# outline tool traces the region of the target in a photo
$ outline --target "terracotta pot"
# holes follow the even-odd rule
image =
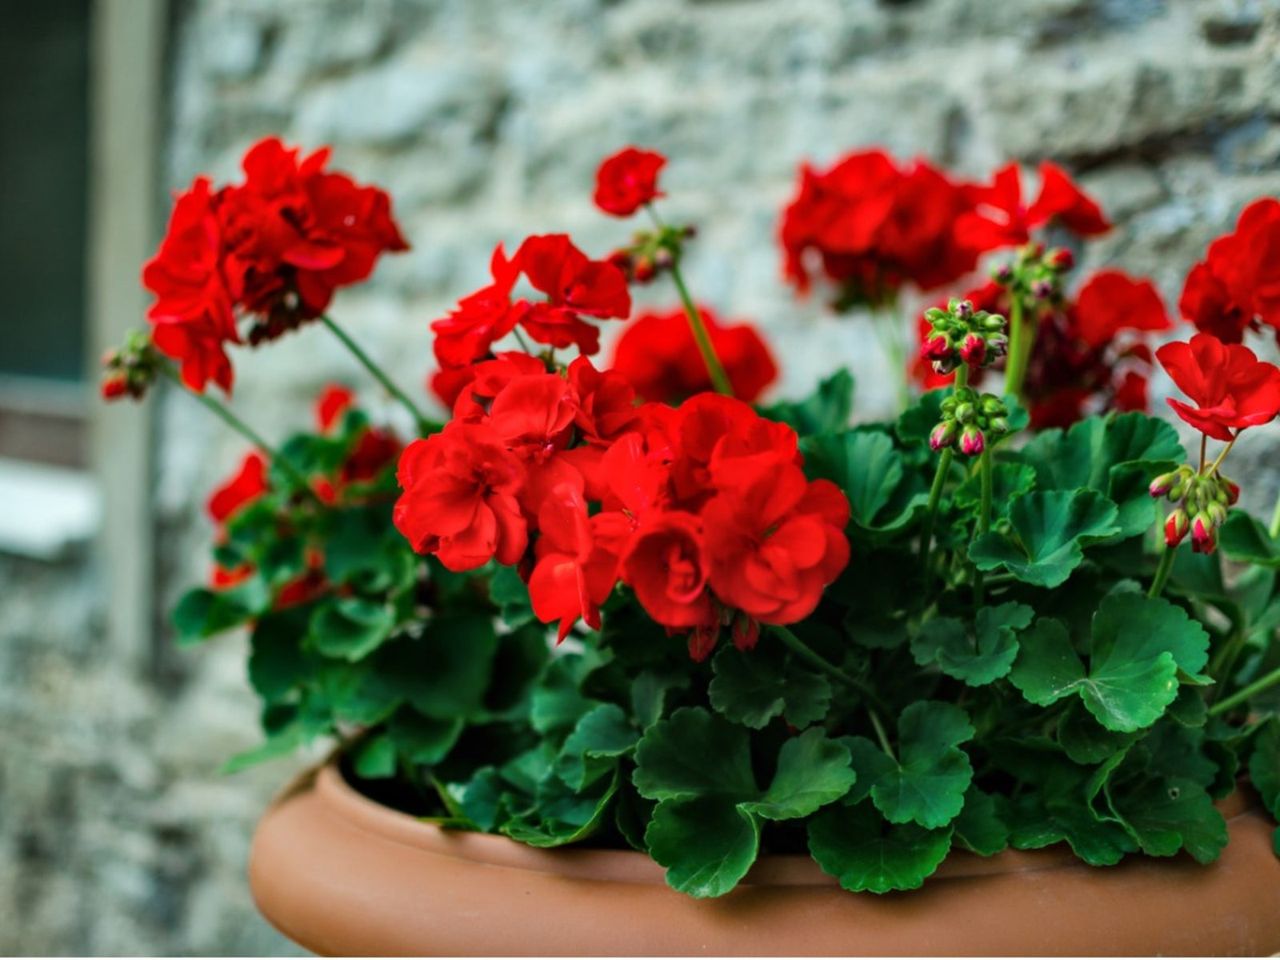
[[[920,891],[883,896],[847,893],[805,856],[764,857],[739,887],[720,900],[696,901],[666,887],[661,867],[636,852],[589,850],[538,851],[498,836],[446,831],[363,798],[331,764],[295,783],[267,812],[253,840],[249,874],[258,909],[287,937],[317,953],[357,955],[1009,955],[1253,955],[1280,952],[1280,862],[1272,850],[1272,823],[1242,792],[1226,804],[1231,842],[1217,863],[1203,867],[1184,857],[1165,861],[1132,856],[1117,868],[1087,868],[1065,851],[1006,852],[990,859],[954,853]]]

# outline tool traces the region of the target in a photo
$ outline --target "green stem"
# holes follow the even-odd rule
[[[1228,697],[1213,705],[1208,712],[1212,717],[1225,712],[1245,702],[1254,696],[1280,682],[1280,667],[1272,671]]]
[[[1269,529],[1269,532],[1272,539],[1280,538],[1280,494],[1278,494]]]
[[[812,666],[816,667],[872,700],[878,702],[878,698],[874,691],[864,683],[841,669],[819,654],[806,644],[787,627],[778,625],[770,625],[769,629],[776,636],[793,652]]]
[[[1246,631],[1238,625],[1208,664],[1207,673],[1217,681],[1219,690],[1228,683],[1235,670],[1236,663],[1247,639]]]
[[[712,343],[700,313],[686,285],[680,267],[683,254],[681,244],[677,248],[670,270],[673,281],[682,304],[694,339],[714,388],[720,394],[733,397],[732,385]],[[667,230],[665,223],[651,203],[644,207],[660,232]]]
[[[906,348],[900,319],[895,309],[878,304],[872,307],[872,324],[882,348],[893,370],[894,382],[900,410],[905,410],[910,402],[910,398]]]
[[[884,726],[878,714],[875,710],[868,707],[868,715],[882,749],[892,759],[897,759],[891,745]]]
[[[684,281],[677,258],[671,267],[671,275],[682,303],[695,341],[714,388],[720,394],[733,397],[732,385],[711,341],[708,331]]]
[[[1035,333],[1034,326],[1026,321],[1024,305],[1021,297],[1015,293],[1011,299],[1009,323],[1010,329],[1010,338],[1006,376],[1005,392],[1014,396],[1021,402],[1023,399],[1022,392]]]
[[[1170,547],[1166,545],[1163,551],[1147,597],[1154,598],[1159,597],[1163,591],[1172,569],[1177,548]]]
[[[303,492],[312,500],[319,501],[307,478],[299,470],[268,443],[255,431],[222,403],[210,395],[192,390],[186,386],[177,370],[167,360],[158,364],[160,372],[179,386],[182,391],[191,396],[229,427],[244,438],[273,464],[278,464],[294,483],[299,491]]]
[[[327,315],[321,315],[319,319],[343,344],[390,395],[394,397],[412,416],[419,431],[423,435],[438,432],[440,426],[427,419],[413,402],[387,375],[352,338]]]
[[[991,450],[986,446],[980,455],[979,464],[981,483],[981,499],[978,523],[978,531],[980,535],[988,533],[990,529],[993,500],[993,468]],[[974,583],[975,599],[977,607],[982,607],[984,596],[984,584],[982,571],[976,571]]]
[[[937,469],[931,486],[921,539],[920,556],[920,565],[927,583],[929,579],[928,570],[929,555],[932,547],[933,532],[936,521],[936,515],[941,496],[954,454],[951,447],[947,447],[941,452]],[[957,391],[966,387],[968,378],[968,366],[962,363],[956,370],[953,391]]]

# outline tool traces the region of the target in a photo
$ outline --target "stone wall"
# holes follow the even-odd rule
[[[336,165],[389,188],[414,251],[386,261],[371,286],[339,295],[334,313],[407,383],[419,384],[432,366],[426,324],[459,295],[483,283],[491,246],[535,232],[567,229],[591,252],[605,253],[628,231],[590,207],[591,174],[599,158],[627,141],[658,147],[672,158],[665,182],[671,216],[700,223],[688,271],[697,295],[727,313],[759,320],[784,362],[783,395],[801,392],[820,374],[847,363],[859,374],[859,415],[882,413],[892,393],[865,327],[825,316],[820,301],[796,303],[781,284],[773,233],[799,159],[828,160],[845,148],[878,143],[979,177],[1007,159],[1053,157],[1077,172],[1119,223],[1116,232],[1092,246],[1086,267],[1109,261],[1155,277],[1172,305],[1185,269],[1253,196],[1280,192],[1280,5],[1272,0],[786,0],[187,0],[175,3],[166,187],[182,186],[200,170],[230,177],[246,144],[270,132],[307,145],[334,144]],[[255,742],[255,709],[243,678],[243,642],[230,638],[194,651],[157,650],[155,670],[139,677],[102,658],[93,625],[102,602],[82,562],[49,569],[12,562],[0,572],[0,729],[0,952],[288,952],[289,946],[255,917],[243,883],[244,855],[253,820],[289,764],[223,780],[214,771],[225,756]],[[157,508],[165,601],[204,569],[209,530],[198,514],[204,492],[241,452],[184,397],[173,395],[162,406]],[[326,380],[364,381],[324,330],[310,328],[279,348],[238,356],[236,406],[273,436],[304,420],[306,399]],[[1254,466],[1250,503],[1259,509],[1275,496],[1276,475],[1263,470],[1265,438],[1247,438],[1233,458]],[[670,303],[670,290],[657,289],[644,298]]]

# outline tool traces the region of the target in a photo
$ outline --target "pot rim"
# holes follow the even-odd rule
[[[570,847],[550,849],[530,847],[500,835],[444,828],[381,804],[361,794],[344,777],[335,758],[322,765],[304,772],[275,800],[278,805],[299,793],[312,789],[323,804],[326,813],[358,829],[415,849],[472,862],[587,880],[665,885],[665,869],[640,851]],[[1007,850],[988,858],[963,850],[954,850],[929,879],[930,883],[995,875],[1065,869],[1084,865],[1063,842],[1040,850]],[[762,855],[741,883],[750,886],[836,886],[839,881],[827,874],[808,856],[796,854]],[[1247,815],[1258,805],[1257,797],[1243,785],[1217,805],[1228,822]]]

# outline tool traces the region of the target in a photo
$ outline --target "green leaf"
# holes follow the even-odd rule
[[[788,740],[782,746],[774,779],[759,801],[743,805],[747,811],[769,820],[785,820],[808,816],[823,806],[844,796],[856,780],[848,748],[840,742],[828,739],[822,729],[814,727]]]
[[[1045,617],[1021,637],[1021,651],[1009,678],[1030,702],[1044,707],[1072,694],[1078,694],[1089,711],[1106,729],[1122,733],[1135,731],[1153,724],[1178,695],[1178,669],[1195,677],[1207,661],[1208,634],[1181,609],[1164,600],[1133,593],[1117,593],[1105,597],[1094,619],[1092,652],[1088,671],[1075,651],[1064,624]]]
[[[1029,796],[1019,803],[1014,826],[1010,836],[1010,845],[1019,850],[1039,849],[1065,841],[1077,856],[1092,866],[1110,866],[1120,862],[1124,855],[1138,848],[1123,827],[1114,822],[1099,820],[1092,812],[1082,796],[1059,796],[1044,798]]]
[[[681,893],[700,898],[720,896],[730,891],[747,873],[757,856],[759,844],[759,824],[755,817],[740,809],[738,805],[722,797],[704,797],[698,799],[664,800],[657,805],[645,834],[645,842],[653,859],[667,869],[666,879],[669,885]]]
[[[535,621],[527,586],[520,576],[517,568],[499,566],[489,580],[490,599],[499,607],[501,619],[511,628],[515,629]]]
[[[993,514],[996,519],[1007,515],[1009,505],[1017,498],[1035,489],[1036,471],[1029,465],[1021,463],[997,462],[993,465],[992,476],[993,480],[992,491]],[[974,512],[981,505],[981,476],[979,471],[975,471],[958,486],[951,497],[957,506]]]
[[[894,430],[899,440],[906,448],[927,448],[927,442],[930,434],[941,418],[941,406],[943,401],[951,392],[950,386],[930,391],[922,395],[898,417]]]
[[[1008,846],[1010,829],[1001,814],[997,798],[971,785],[965,795],[964,806],[954,823],[954,840],[965,848],[982,856],[991,856],[1002,851]]]
[[[1148,777],[1135,787],[1108,796],[1111,807],[1146,855],[1154,856],[1172,856],[1184,849],[1201,864],[1215,861],[1229,840],[1226,823],[1203,786],[1191,780],[1180,778]]]
[[[944,860],[951,847],[952,828],[927,830],[913,824],[902,826],[888,826],[872,806],[864,803],[851,808],[843,806],[830,807],[808,822],[808,844],[813,857],[824,871],[837,879],[843,888],[855,892],[883,893],[895,890],[910,890],[919,888]]]
[[[285,610],[267,614],[258,620],[250,637],[249,678],[254,690],[268,703],[282,702],[309,677],[309,663],[302,649],[302,641],[305,634],[307,621],[304,609],[290,608]]]
[[[578,688],[581,680],[582,664],[576,658],[560,657],[550,663],[541,682],[533,691],[530,721],[536,733],[545,734],[573,727],[581,717],[596,705],[597,701],[583,695]]]
[[[1253,785],[1260,795],[1264,804],[1273,816],[1280,817],[1280,721],[1273,718],[1265,723],[1253,741],[1253,748],[1249,761],[1249,774]]]
[[[556,772],[569,786],[579,791],[617,768],[617,758],[631,753],[640,737],[629,723],[623,709],[613,704],[601,704],[581,717],[570,736],[565,740],[556,764]]]
[[[317,608],[310,621],[308,632],[308,643],[318,652],[326,656],[345,659],[353,662],[363,659],[384,643],[395,627],[395,612],[389,605],[355,597],[344,597],[327,601]]]
[[[443,720],[425,717],[410,709],[401,708],[389,720],[389,735],[399,753],[410,764],[431,766],[444,760],[457,742],[465,725],[462,719]]]
[[[1071,704],[1058,723],[1057,738],[1064,751],[1073,762],[1088,765],[1101,763],[1130,746],[1137,737],[1137,733],[1122,733],[1109,730],[1099,723],[1079,700]]]
[[[264,582],[258,576],[251,576],[248,580],[230,589],[216,590],[201,587],[190,590],[181,597],[172,614],[177,643],[182,646],[188,646],[248,622],[269,609],[271,597]]]
[[[821,381],[816,391],[802,401],[780,401],[760,411],[767,418],[788,424],[802,437],[839,432],[846,428],[852,413],[854,385],[853,377],[847,369],[841,369],[831,376]]]
[[[1219,545],[1226,556],[1233,561],[1268,568],[1280,568],[1280,541],[1272,537],[1264,525],[1243,510],[1232,510],[1226,521],[1218,531]]]
[[[831,480],[841,487],[849,499],[853,521],[865,527],[872,527],[878,513],[886,505],[904,476],[904,466],[891,438],[886,434],[862,430],[849,430],[839,434],[808,438],[804,446],[807,470],[812,476]]]
[[[911,651],[914,659],[921,666],[937,665],[942,672],[975,687],[988,684],[1008,673],[1017,655],[1017,631],[1027,627],[1033,615],[1032,607],[1017,603],[1006,603],[996,607],[984,607],[978,611],[972,638],[962,622],[953,618],[937,617],[925,622],[911,642]]]
[[[430,622],[421,640],[410,645],[402,645],[394,667],[403,670],[407,700],[425,716],[443,720],[470,717],[482,711],[498,643],[492,620],[486,613],[464,612],[442,613]]]
[[[887,766],[874,762],[882,768],[871,784],[871,798],[878,810],[893,824],[913,822],[927,828],[941,827],[951,822],[963,809],[965,793],[972,779],[972,768],[967,755],[958,745],[974,737],[974,729],[963,709],[953,704],[935,701],[918,701],[904,709],[898,721],[899,746],[897,759]],[[868,761],[865,756],[856,758],[855,765],[860,775]]]
[[[356,775],[363,779],[386,779],[394,776],[396,772],[396,748],[391,736],[384,732],[363,741],[357,749],[354,758],[354,768]]]
[[[647,730],[636,748],[636,768],[632,779],[641,796],[655,800],[687,799],[705,796],[722,796],[740,800],[756,798],[758,789],[752,768],[747,732],[700,707],[678,709],[669,719],[658,722]]]
[[[641,728],[646,729],[661,718],[665,710],[668,695],[671,691],[688,687],[689,678],[675,671],[665,671],[646,669],[637,675],[631,686],[631,702],[633,715]]]
[[[1003,568],[1023,582],[1047,588],[1062,585],[1084,559],[1083,546],[1113,536],[1120,531],[1116,525],[1117,509],[1107,498],[1093,491],[1038,491],[1016,498],[1009,507],[1011,536],[993,532],[978,536],[970,546],[969,557],[980,570],[989,571]]]
[[[517,841],[534,847],[551,848],[577,843],[597,833],[606,820],[618,786],[618,779],[616,775],[586,794],[574,792],[555,776],[548,776],[538,784],[534,800],[526,810],[522,810],[501,826],[501,832]]]
[[[713,659],[714,677],[709,686],[710,701],[715,710],[733,722],[756,729],[764,728],[773,718],[784,714],[791,725],[801,728],[826,716],[833,692],[826,678],[799,665],[776,643],[761,643],[752,651],[741,651],[726,645]]]

